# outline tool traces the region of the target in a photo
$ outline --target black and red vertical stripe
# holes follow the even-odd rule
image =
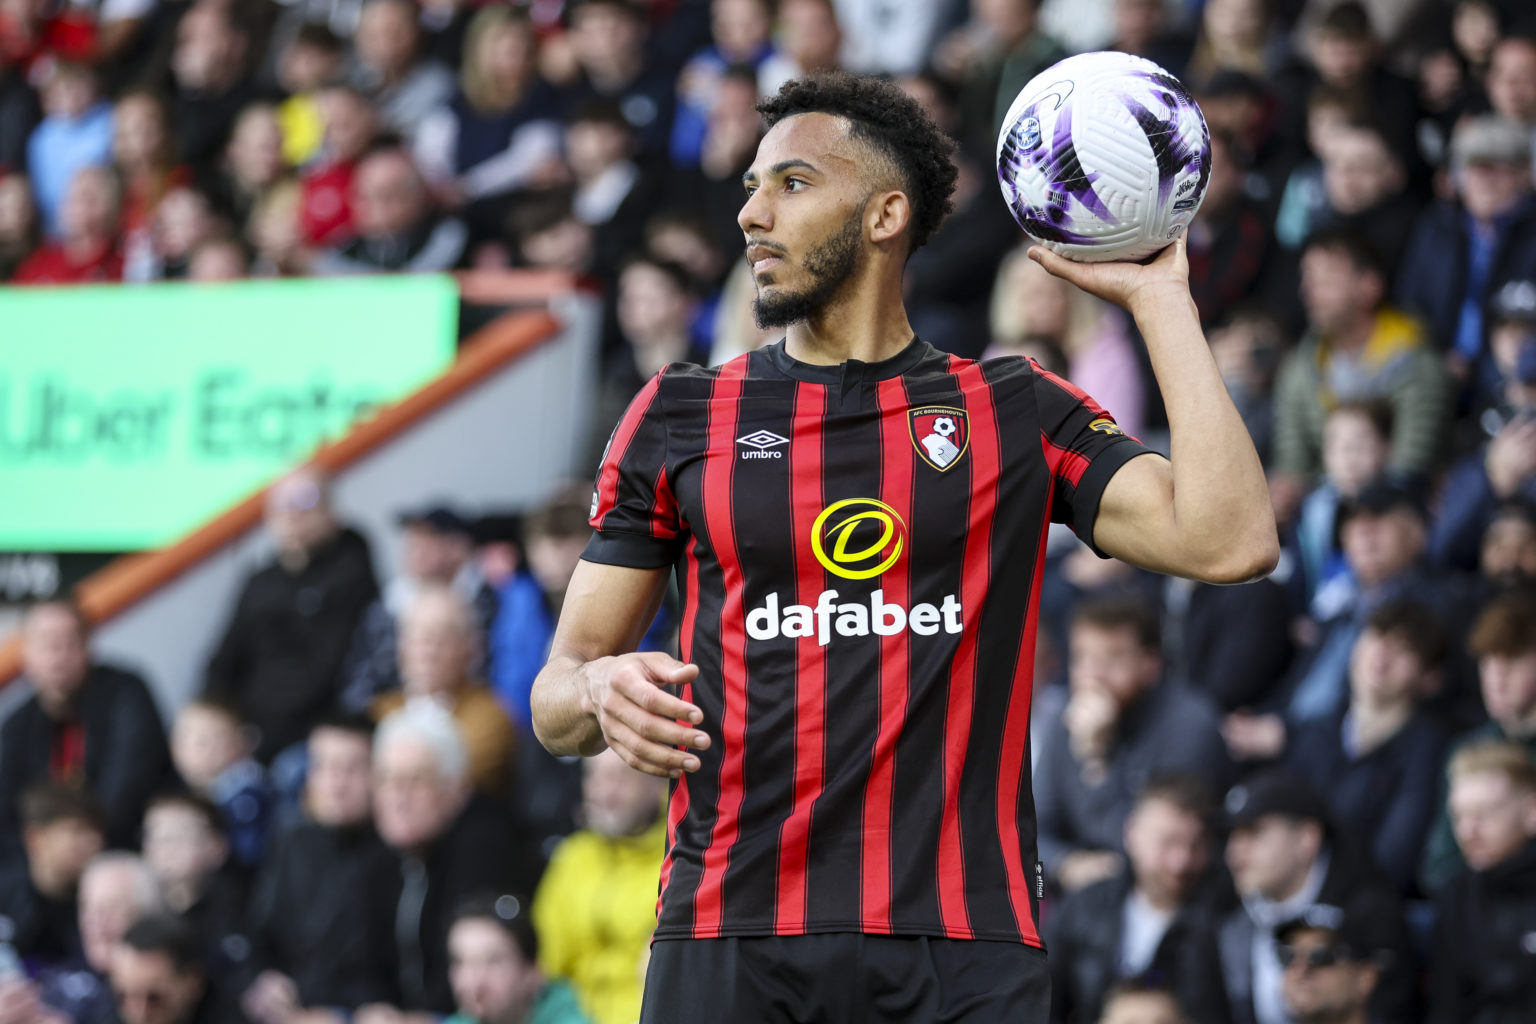
[[[971,363],[918,344],[886,363],[818,367],[792,361],[779,345],[712,370],[673,367],[647,385],[615,432],[597,482],[592,560],[639,566],[675,565],[684,602],[680,653],[701,669],[685,696],[700,706],[713,741],[700,771],[674,783],[668,813],[668,853],[661,872],[658,938],[850,931],[1014,940],[1039,945],[1029,867],[1034,862],[1034,817],[1029,785],[1028,722],[1039,585],[1046,530],[1053,518],[1090,532],[1099,492],[1116,467],[1145,449],[1116,430],[1104,409],[1024,360]],[[901,554],[872,575],[851,573],[815,543],[818,522],[841,501],[879,510],[868,518],[897,521]],[[942,469],[918,452],[908,411],[937,404],[966,419],[965,453]],[[873,609],[935,607],[947,599],[960,609],[956,628],[875,629]],[[831,609],[819,630],[797,636],[786,608]]]

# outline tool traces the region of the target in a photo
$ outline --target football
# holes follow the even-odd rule
[[[1017,95],[1001,125],[996,154],[999,183],[1012,215],[1027,234],[1052,250],[1078,261],[1093,262],[1142,259],[1165,247],[1185,230],[1200,206],[1209,176],[1210,148],[1208,127],[1196,102],[1178,79],[1151,61],[1113,50],[1080,54],[1061,61],[1032,79]]]

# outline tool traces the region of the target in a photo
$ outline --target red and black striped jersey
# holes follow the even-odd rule
[[[682,598],[680,654],[701,671],[682,696],[700,707],[711,742],[699,770],[671,783],[657,938],[858,932],[1011,940],[1040,946],[1034,892],[1036,828],[1029,776],[1028,728],[1040,573],[1049,522],[1066,522],[1089,541],[1100,497],[1113,472],[1146,449],[1086,395],[1024,358],[964,361],[916,340],[888,361],[821,366],[797,362],[780,343],[711,369],[674,363],[645,385],[615,429],[598,475],[587,560],[643,568],[674,566]]]

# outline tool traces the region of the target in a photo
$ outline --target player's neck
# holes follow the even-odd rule
[[[910,344],[914,335],[901,299],[900,278],[896,276],[893,283],[875,280],[861,274],[853,279],[816,315],[787,327],[785,349],[788,355],[801,362],[819,365],[836,365],[852,359],[872,364],[895,356]]]

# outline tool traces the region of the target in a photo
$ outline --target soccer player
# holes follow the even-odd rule
[[[952,357],[915,338],[902,305],[902,267],[948,212],[956,175],[950,141],[899,89],[877,80],[838,74],[792,81],[759,106],[770,127],[747,174],[740,215],[761,324],[786,327],[784,340],[715,368],[672,364],[647,383],[615,429],[598,475],[591,520],[596,532],[570,585],[548,661],[532,691],[534,730],[551,752],[590,755],[608,746],[635,768],[670,777],[667,854],[661,869],[658,927],[647,979],[642,1022],[1045,1021],[1049,987],[1037,922],[1038,879],[1027,736],[1038,588],[1048,523],[1067,522],[1098,551],[1154,570],[1231,584],[1267,573],[1279,549],[1260,462],[1209,353],[1190,298],[1182,240],[1149,264],[1077,264],[1033,249],[1045,268],[1132,312],[1145,336],[1171,421],[1173,461],[1149,453],[1090,398],[1021,357],[975,362]],[[656,652],[633,653],[675,570],[683,601],[679,661]]]

